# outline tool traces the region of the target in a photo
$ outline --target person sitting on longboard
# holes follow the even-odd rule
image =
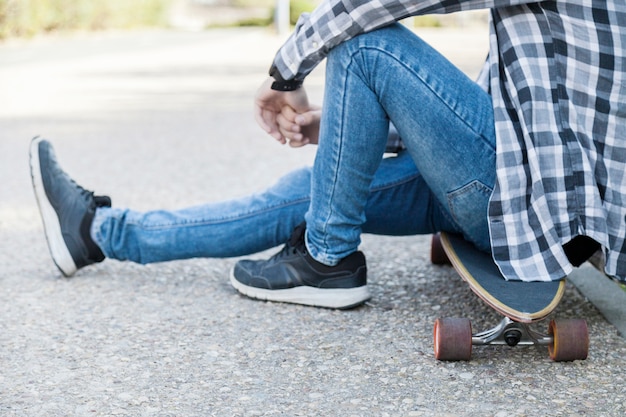
[[[240,256],[287,242],[283,250],[268,260],[238,261],[230,280],[240,292],[255,298],[340,308],[357,305],[368,299],[365,256],[358,250],[361,232],[389,234],[422,234],[443,231],[460,234],[480,249],[492,254],[506,280],[560,280],[602,246],[605,253],[607,274],[625,281],[626,189],[625,163],[626,145],[626,26],[622,24],[626,6],[623,2],[600,2],[482,0],[361,2],[325,0],[310,14],[302,14],[293,34],[279,50],[270,69],[270,76],[256,94],[256,118],[263,129],[278,141],[296,147],[311,143],[319,143],[314,167],[286,176],[265,193],[227,202],[174,211],[139,212],[110,206],[109,199],[96,197],[72,181],[59,167],[50,143],[39,138],[32,141],[31,158],[34,183],[52,256],[65,276],[106,257],[143,263],[198,257]],[[395,21],[429,13],[448,13],[479,8],[490,8],[490,54],[476,83],[413,33]],[[325,96],[321,114],[310,104],[302,84],[308,73],[327,57]],[[397,158],[382,159],[391,121],[407,147]]]

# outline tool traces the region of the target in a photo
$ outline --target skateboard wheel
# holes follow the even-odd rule
[[[585,320],[581,319],[555,319],[550,321],[548,332],[552,337],[553,341],[548,347],[550,358],[554,361],[566,361],[583,360],[587,358],[589,346],[589,338],[587,325]]]
[[[438,360],[451,361],[469,361],[471,357],[472,347],[472,332],[470,320],[462,318],[440,318],[436,320],[434,328],[434,345],[435,357]]]
[[[450,261],[443,248],[441,241],[440,234],[433,234],[431,241],[431,251],[430,253],[431,263],[437,265],[449,265]]]

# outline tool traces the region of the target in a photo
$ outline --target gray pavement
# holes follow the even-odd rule
[[[198,259],[145,266],[109,261],[81,270],[74,279],[62,279],[49,257],[29,180],[27,157],[29,138],[40,134],[53,140],[61,163],[84,186],[112,196],[114,205],[139,209],[174,208],[237,196],[258,190],[291,169],[312,162],[314,148],[295,150],[277,145],[257,128],[252,116],[252,98],[281,40],[263,29],[197,32],[157,32],[116,33],[10,42],[0,46],[0,254],[0,416],[413,416],[430,415],[559,416],[622,416],[626,411],[625,341],[586,296],[570,285],[556,316],[587,318],[591,335],[590,355],[586,361],[551,363],[545,348],[474,348],[472,362],[442,363],[433,357],[432,325],[439,316],[467,316],[479,327],[495,324],[500,318],[471,294],[450,268],[431,265],[428,260],[428,237],[363,237],[373,298],[366,306],[350,311],[336,311],[254,301],[241,297],[229,286],[227,276],[234,259]],[[487,34],[482,30],[419,31],[469,74],[476,75],[485,52]],[[313,101],[322,99],[323,71],[320,67],[307,82]],[[588,286],[620,291],[612,282],[582,270]],[[596,301],[618,310],[620,301]]]

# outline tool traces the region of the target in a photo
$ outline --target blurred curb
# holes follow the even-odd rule
[[[607,278],[593,267],[589,265],[583,265],[568,276],[568,280],[575,285],[578,290],[589,300],[612,325],[616,327],[619,333],[622,337],[626,337],[626,292],[621,289],[617,283]]]

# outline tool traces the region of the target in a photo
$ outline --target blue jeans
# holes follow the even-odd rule
[[[368,218],[365,210],[371,183],[375,176],[384,151],[390,119],[397,129],[416,165],[418,172],[457,230],[483,250],[490,250],[487,216],[489,199],[495,183],[495,136],[492,101],[489,95],[437,52],[403,26],[398,24],[354,38],[333,49],[328,56],[325,92],[319,147],[314,166],[310,210],[306,213],[308,250],[315,259],[331,266],[358,248],[363,225]],[[401,197],[405,203],[418,196],[408,195]]]
[[[147,263],[198,257],[229,257],[245,255],[271,248],[286,242],[296,225],[302,222],[310,204],[311,184],[311,167],[294,171],[283,177],[262,193],[224,202],[207,204],[180,210],[139,212],[120,208],[98,208],[92,226],[92,235],[107,257],[120,260],[129,260],[140,263]],[[379,166],[370,190],[365,208],[367,220],[362,229],[367,233],[391,235],[429,234],[439,230],[457,231],[446,212],[433,197],[407,151],[403,151],[396,157],[385,158]]]
[[[361,233],[393,235],[429,234],[440,231],[461,233],[484,250],[488,250],[487,207],[495,176],[495,138],[490,97],[444,58],[399,24],[355,38],[333,49],[328,59],[325,96],[319,147],[313,169],[305,168],[285,176],[264,192],[243,198],[179,210],[141,212],[116,208],[98,208],[92,226],[92,236],[108,258],[145,263],[200,257],[231,257],[254,253],[285,243],[296,225],[307,219],[307,247],[319,261],[332,265],[358,248]],[[408,148],[396,157],[382,159],[391,118]]]

